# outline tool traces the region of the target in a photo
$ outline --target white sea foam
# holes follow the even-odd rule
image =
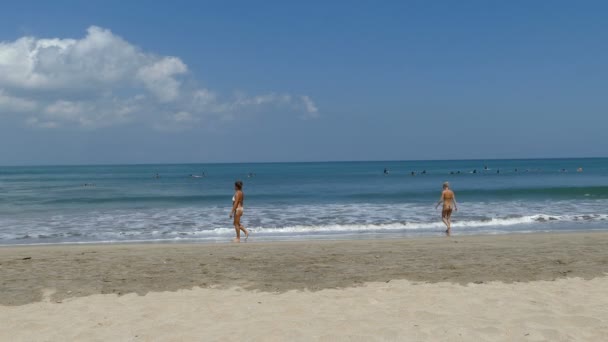
[[[224,208],[175,208],[162,210],[91,212],[83,214],[41,216],[27,219],[0,218],[0,244],[25,243],[41,243],[123,241],[168,241],[209,240],[227,238],[235,234]],[[442,231],[444,226],[437,216],[438,212],[429,209],[427,205],[362,205],[293,206],[284,208],[269,207],[247,208],[244,222],[255,235],[262,238],[307,236],[309,237],[385,233],[422,234]],[[595,203],[578,204],[574,210],[571,203],[553,203],[549,205],[536,204],[524,206],[514,202],[501,206],[501,212],[492,217],[484,216],[492,205],[484,203],[468,203],[462,213],[455,213],[453,227],[455,232],[465,233],[470,232],[496,233],[515,231],[532,231],[571,228],[573,224],[582,224],[587,228],[596,228],[608,221],[608,214],[598,213],[602,204]],[[560,206],[576,212],[565,215],[554,209]],[[535,214],[521,215],[521,213],[537,210]]]

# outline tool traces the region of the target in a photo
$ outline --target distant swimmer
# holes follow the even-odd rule
[[[383,171],[384,175],[389,175],[389,170],[386,168],[384,168],[384,173]]]
[[[474,174],[478,173],[477,172],[477,170],[475,169],[471,172]]]
[[[426,169],[425,171],[424,169],[421,174],[424,175],[428,174],[427,173]]]
[[[580,166],[577,170],[577,172],[580,172],[578,173],[583,172],[583,168],[581,167]]]
[[[161,178],[159,174],[157,173],[152,177],[156,179]]]
[[[245,234],[245,241],[249,236],[249,232],[241,223],[241,218],[243,214],[244,208],[243,204],[244,202],[244,195],[242,190],[243,186],[243,182],[239,180],[235,182],[234,189],[235,193],[232,199],[233,203],[232,208],[230,215],[230,219],[231,218],[235,217],[233,222],[236,234],[236,238],[232,241],[236,242],[240,242],[240,231],[242,230]]]
[[[416,176],[416,172],[414,171],[412,171],[411,174],[411,176]]]
[[[444,224],[445,224],[447,228],[446,232],[449,236],[451,232],[451,220],[452,210],[457,211],[457,205],[454,192],[449,188],[449,182],[444,182],[443,185],[443,190],[439,201],[434,208],[436,208],[443,203],[442,216],[442,220]]]
[[[486,171],[490,169],[485,165],[484,164],[484,170]]]
[[[515,167],[514,172],[517,173],[518,171],[517,167],[516,169]]]
[[[500,169],[499,169],[495,172],[498,174],[500,174]]]
[[[458,169],[457,174],[461,174],[461,171],[459,170]]]

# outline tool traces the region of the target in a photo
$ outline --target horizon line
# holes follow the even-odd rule
[[[80,164],[75,163],[59,164],[26,164],[0,165],[0,167],[37,167],[88,166],[135,166],[158,165],[225,165],[248,164],[298,164],[321,163],[351,163],[380,162],[394,163],[395,162],[412,162],[463,161],[498,161],[521,160],[562,160],[585,159],[608,159],[608,157],[603,157],[596,156],[592,157],[553,157],[531,158],[479,158],[447,159],[437,159],[383,160],[344,160],[340,161],[336,160],[296,161],[271,161],[249,162],[164,162],[156,163],[152,162],[140,163],[127,163],[123,164],[119,163],[102,163]]]

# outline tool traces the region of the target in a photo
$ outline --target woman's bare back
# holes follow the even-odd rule
[[[453,209],[454,195],[453,191],[447,189],[442,192],[443,209]]]

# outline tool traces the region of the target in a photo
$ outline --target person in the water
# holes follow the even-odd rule
[[[446,232],[449,236],[451,232],[451,220],[452,210],[457,211],[457,205],[454,192],[449,188],[449,183],[444,181],[443,186],[443,190],[439,201],[434,208],[436,208],[443,203],[442,216],[442,221],[447,227]]]
[[[240,231],[242,230],[245,234],[245,239],[247,240],[249,235],[249,231],[241,224],[241,218],[243,214],[244,209],[243,205],[244,201],[244,195],[242,190],[243,182],[239,180],[235,182],[234,189],[235,189],[235,193],[232,199],[233,203],[232,208],[230,215],[230,219],[234,217],[233,223],[235,228],[236,234],[236,238],[232,241],[236,242],[240,242]]]

